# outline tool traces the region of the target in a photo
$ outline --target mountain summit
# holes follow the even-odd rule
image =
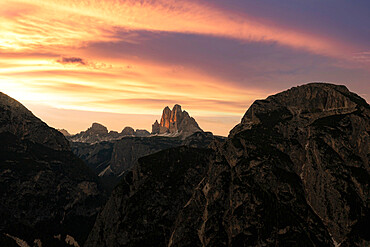
[[[184,138],[191,135],[196,132],[204,132],[197,123],[194,118],[190,117],[188,112],[182,110],[180,105],[176,104],[171,111],[168,106],[164,108],[160,122],[160,123],[156,120],[152,127],[152,134],[169,134],[180,135]]]
[[[70,150],[69,142],[64,138],[63,134],[59,132],[48,126],[38,118],[31,113],[33,112],[30,111],[19,102],[3,93],[0,92],[0,133],[8,132],[14,135],[23,140],[27,140],[44,145],[50,148],[57,150]]]

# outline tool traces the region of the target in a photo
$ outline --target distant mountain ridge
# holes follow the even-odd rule
[[[156,120],[152,127],[152,132],[142,129],[136,129],[136,131],[131,127],[125,127],[120,133],[116,131],[108,131],[108,128],[98,123],[93,123],[91,127],[86,130],[74,135],[70,135],[65,129],[58,130],[65,135],[70,142],[94,143],[98,143],[104,141],[111,141],[120,139],[127,136],[136,137],[162,136],[169,137],[179,137],[183,139],[197,132],[203,132],[195,120],[187,112],[182,110],[180,105],[176,104],[171,111],[168,106],[164,108],[160,122],[160,123]]]
[[[222,141],[224,137],[215,136],[210,132],[203,132],[193,118],[191,118],[187,112],[182,110],[180,105],[175,105],[172,111],[167,107],[164,108],[161,120],[162,125],[156,133],[155,126],[152,134],[145,130],[135,130],[131,127],[126,127],[119,133],[115,131],[110,131],[104,126],[98,123],[93,123],[91,127],[85,131],[80,132],[79,134],[67,137],[71,142],[73,152],[84,161],[100,177],[109,190],[117,184],[121,175],[135,165],[138,159],[144,156],[155,153],[162,150],[183,145],[194,147],[206,147],[216,139]]]
[[[66,136],[68,140],[72,141],[73,142],[92,143],[96,143],[104,141],[110,141],[119,139],[126,136],[145,137],[150,136],[149,132],[145,130],[137,129],[136,132],[133,128],[129,127],[125,127],[122,131],[123,132],[119,133],[116,131],[108,131],[107,127],[106,127],[101,124],[97,123],[93,123],[92,126],[85,131],[80,132],[79,134],[68,136]]]

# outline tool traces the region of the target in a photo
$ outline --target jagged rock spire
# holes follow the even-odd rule
[[[184,136],[188,136],[196,132],[202,132],[202,130],[197,123],[194,118],[190,117],[187,112],[182,110],[180,105],[176,104],[172,110],[167,106],[164,108],[160,122],[159,124],[157,120],[152,126],[152,134],[166,134],[166,133],[183,135]]]

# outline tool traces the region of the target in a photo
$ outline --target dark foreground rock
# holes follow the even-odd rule
[[[202,148],[206,148],[215,140],[223,141],[225,138],[213,135],[211,132],[197,132],[183,140],[178,137],[165,137],[161,136],[141,137],[124,137],[119,140],[92,144],[75,142],[71,143],[73,152],[84,161],[102,179],[103,183],[108,190],[112,190],[118,183],[122,174],[136,164],[139,158],[170,148],[184,145],[192,147]]]
[[[7,95],[0,92],[0,133],[4,132],[8,132],[13,134],[19,138],[29,140],[38,143],[42,144],[53,149],[60,150],[70,150],[69,143],[63,135],[63,134],[50,127],[35,116],[25,107],[20,103]]]
[[[138,165],[124,175],[122,183],[115,189],[88,238],[85,246],[339,246],[369,246],[369,193],[370,107],[364,100],[343,86],[315,83],[294,88],[254,103],[245,114],[241,123],[233,129],[225,143],[213,142],[211,150],[180,148],[171,149],[140,159]]]
[[[0,130],[0,234],[0,246],[11,246],[16,242],[26,244],[30,246],[71,246],[66,241],[77,244],[82,245],[86,239],[89,232],[101,207],[105,200],[104,193],[96,175],[78,158],[71,152],[68,142],[60,132],[47,126],[19,103],[7,96],[1,94],[0,101],[0,121],[3,126]]]
[[[193,193],[194,185],[200,182],[206,171],[205,163],[207,163],[211,155],[211,151],[184,147],[179,147],[164,151],[139,159],[139,165],[124,174],[123,178],[119,186],[115,189],[113,193],[99,217],[93,230],[90,235],[89,241],[85,246],[162,246],[170,240],[172,229],[172,224],[175,220],[177,216],[177,212],[181,210]]]

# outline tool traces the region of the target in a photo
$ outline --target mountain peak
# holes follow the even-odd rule
[[[30,111],[20,103],[7,95],[0,92],[0,133],[8,132],[22,139],[26,139],[36,143],[39,143],[53,149],[58,150],[69,150],[70,148],[69,144],[66,138],[58,131],[50,127],[45,123],[38,118]]]
[[[310,123],[320,118],[337,114],[345,114],[353,112],[359,107],[364,107],[369,109],[367,102],[356,94],[349,91],[345,86],[326,83],[315,82],[295,87],[268,97],[263,100],[256,100],[247,111],[242,119],[241,123],[232,130],[230,134],[234,134],[240,130],[249,128],[253,125],[264,123],[268,123],[273,124],[277,122],[282,122],[288,119],[296,119],[296,121]]]
[[[96,123],[93,123],[91,127],[89,129],[90,131],[94,131],[97,134],[107,134],[108,132],[108,131],[107,127],[106,127],[101,124],[94,122]]]
[[[186,111],[182,111],[180,104],[175,104],[172,109],[172,110],[167,106],[164,108],[160,122],[160,123],[156,120],[152,127],[152,134],[170,134],[181,135],[184,137],[188,136],[196,132],[202,132],[202,131],[197,123],[194,118],[190,117]]]
[[[71,134],[65,129],[56,129],[63,134],[63,135],[67,137],[71,136]]]
[[[127,136],[131,136],[135,135],[135,130],[131,127],[128,126],[126,127],[122,130],[121,134]]]
[[[181,105],[177,104],[175,104],[172,110],[173,111],[183,111],[181,109]]]

